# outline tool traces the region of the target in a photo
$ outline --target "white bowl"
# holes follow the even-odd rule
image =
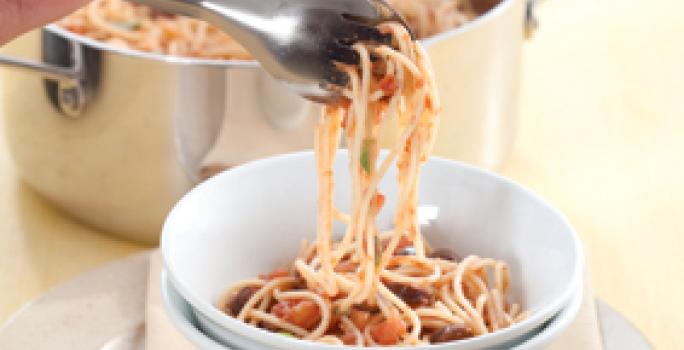
[[[181,334],[200,350],[225,350],[236,349],[219,343],[210,338],[199,330],[197,320],[194,315],[192,308],[182,297],[168,281],[165,270],[161,275],[161,294],[164,307],[171,323],[179,330]]]
[[[583,295],[584,289],[581,282],[580,285],[570,302],[560,313],[550,320],[546,326],[535,335],[515,346],[511,348],[504,348],[507,350],[542,350],[567,329],[576,318],[581,308],[583,299],[585,297],[592,297]]]
[[[215,341],[201,331],[198,323],[193,313],[192,308],[180,295],[169,282],[164,271],[162,274],[161,293],[165,309],[171,321],[181,334],[201,350],[220,350],[233,349]],[[541,350],[566,330],[576,317],[581,307],[583,296],[583,289],[581,284],[568,305],[536,332],[520,342],[506,345],[497,348],[509,350]],[[258,347],[252,348],[243,347],[243,349],[263,349]]]
[[[290,349],[319,349],[336,347],[298,340],[265,331],[245,324],[225,315],[214,306],[219,297],[232,283],[289,264],[297,253],[302,238],[314,239],[315,233],[316,183],[313,153],[303,152],[274,157],[250,163],[225,172],[196,187],[179,202],[167,218],[162,234],[162,253],[170,281],[179,292],[192,306],[203,329],[226,344],[236,341],[236,336],[273,348]],[[566,219],[556,210],[530,191],[495,174],[456,162],[433,158],[422,169],[419,213],[424,234],[434,246],[452,248],[462,256],[472,254],[506,260],[511,266],[513,299],[520,300],[531,313],[529,319],[498,332],[462,341],[429,346],[430,349],[469,350],[495,346],[519,339],[543,324],[567,304],[581,281],[583,257],[579,240]],[[335,165],[336,203],[343,211],[349,208],[347,160],[346,152],[340,151]],[[379,186],[387,198],[388,208],[392,208],[396,198],[395,172],[393,168]],[[380,226],[390,227],[392,210],[385,210],[378,219]],[[342,232],[343,226],[336,226],[337,232]]]

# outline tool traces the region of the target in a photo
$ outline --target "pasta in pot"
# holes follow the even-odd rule
[[[431,155],[439,120],[440,104],[429,59],[421,45],[412,40],[404,27],[393,22],[379,25],[379,30],[392,34],[393,46],[358,43],[353,46],[360,56],[360,66],[339,66],[350,75],[350,85],[343,90],[344,101],[326,106],[315,132],[315,146],[318,192],[316,241],[304,246],[300,255],[288,270],[277,270],[256,280],[243,281],[230,288],[218,306],[228,314],[252,325],[303,339],[327,343],[363,346],[388,345],[412,345],[453,341],[490,333],[526,318],[519,305],[508,302],[510,278],[508,266],[504,262],[470,255],[459,262],[450,251],[432,249],[423,238],[417,221],[418,185],[421,166]],[[351,213],[342,213],[334,207],[333,165],[339,144],[343,136],[348,147],[352,197]],[[394,163],[398,169],[398,201],[395,209],[393,230],[382,232],[376,227],[376,217],[384,206],[385,199],[378,189],[379,182]],[[390,119],[398,124],[400,135],[384,159],[379,158],[379,140],[383,127]],[[333,242],[333,220],[340,220],[348,226],[341,240]]]
[[[478,14],[471,0],[388,0],[389,3],[405,18],[415,35],[419,38],[426,38],[450,29],[458,27],[476,18]]]
[[[183,16],[179,16],[156,12],[145,6],[135,5],[123,0],[94,0],[85,7],[57,22],[58,25],[72,32],[92,38],[114,46],[168,55],[217,59],[237,59],[244,60],[251,59],[251,55],[227,34],[203,21]]]
[[[213,26],[203,21],[183,16],[172,15],[154,11],[147,7],[130,3],[124,0],[95,0],[85,7],[57,22],[58,25],[72,32],[92,38],[114,46],[168,55],[216,59],[233,59],[244,60],[251,59],[250,54],[229,36]],[[449,29],[460,26],[476,17],[477,12],[469,0],[388,0],[392,5],[404,16],[417,37],[421,38],[430,36]]]

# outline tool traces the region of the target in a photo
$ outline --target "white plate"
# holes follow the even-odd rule
[[[103,266],[69,281],[52,289],[42,297],[21,309],[0,328],[0,350],[94,350],[106,345],[106,350],[142,350],[144,342],[144,307],[147,285],[148,264],[147,253],[125,258]],[[605,346],[603,350],[652,350],[650,346],[641,334],[615,311],[608,306],[599,302],[599,318]],[[626,338],[631,339],[630,344],[620,343]]]
[[[26,306],[12,317],[0,330],[0,350],[88,350],[99,349],[110,343],[108,350],[121,349],[142,349],[142,337],[130,335],[140,334],[143,329],[147,279],[149,267],[148,260],[148,252],[121,259],[81,275],[48,291],[45,295]]]

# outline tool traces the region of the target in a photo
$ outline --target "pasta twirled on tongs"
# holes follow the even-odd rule
[[[359,66],[339,66],[351,76],[349,86],[343,91],[344,101],[326,106],[315,132],[315,148],[318,185],[318,197],[316,241],[304,246],[301,253],[289,269],[280,269],[256,279],[241,282],[231,287],[219,305],[226,313],[252,325],[304,339],[332,344],[365,346],[382,345],[411,345],[452,341],[477,336],[507,327],[525,317],[519,304],[508,303],[509,269],[504,262],[470,255],[459,261],[450,250],[431,248],[421,234],[417,220],[418,186],[421,166],[431,155],[439,120],[440,104],[430,63],[426,53],[418,42],[412,40],[404,27],[394,22],[379,25],[379,30],[392,34],[393,46],[359,43],[353,45],[360,58]],[[350,214],[342,213],[334,207],[333,163],[342,137],[347,141],[351,178],[352,204]],[[376,218],[386,202],[378,187],[379,183],[393,164],[398,168],[398,199],[395,210],[393,229],[383,232],[376,226]],[[398,125],[399,134],[384,158],[379,157],[381,132],[390,121]],[[340,220],[347,225],[341,240],[333,241],[333,220]]]

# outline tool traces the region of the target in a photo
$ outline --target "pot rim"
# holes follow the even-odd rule
[[[256,68],[260,67],[259,63],[254,60],[224,60],[177,56],[173,56],[136,50],[128,48],[122,48],[109,45],[97,40],[71,32],[55,24],[50,24],[42,28],[44,30],[67,39],[72,42],[78,43],[102,51],[114,54],[131,57],[159,61],[174,65],[183,65],[204,66],[224,68]],[[510,8],[515,0],[501,0],[498,4],[485,13],[459,27],[453,28],[433,36],[419,40],[427,47],[436,43],[472,30],[477,27],[481,26],[498,16],[503,12]]]

